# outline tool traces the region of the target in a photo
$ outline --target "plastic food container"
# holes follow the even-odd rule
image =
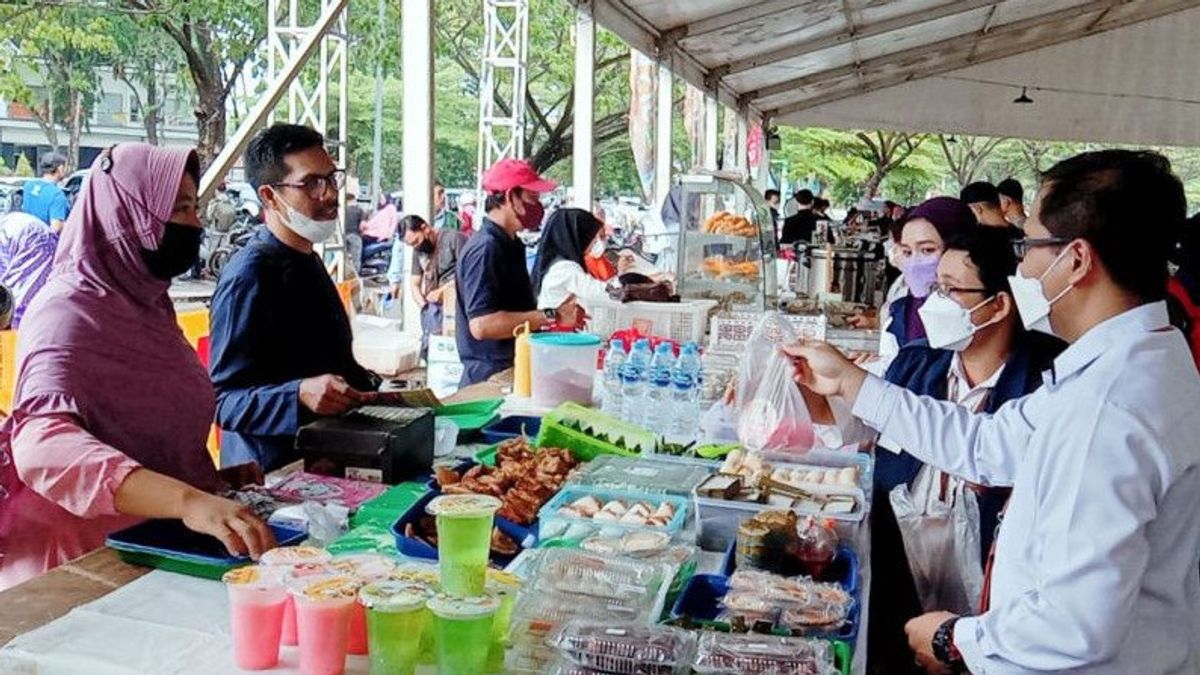
[[[837,654],[836,645],[823,641],[756,634],[731,634],[706,632],[700,636],[694,671],[701,675],[723,675],[773,673],[795,673],[805,675],[832,675],[838,671],[835,665]]]
[[[674,539],[682,539],[690,512],[690,500],[679,496],[664,494],[650,494],[589,488],[584,486],[567,486],[539,510],[539,540],[560,539],[571,541],[579,541],[598,532],[612,534],[644,530],[664,532]],[[669,507],[670,518],[660,525],[655,522],[637,522],[626,514],[632,513],[634,504],[648,504],[650,514],[660,513],[660,509]],[[600,507],[595,515],[588,517],[572,510],[572,506],[589,497]],[[622,506],[617,512],[609,511],[609,504],[619,502]]]
[[[598,335],[583,333],[543,333],[531,336],[532,403],[537,406],[553,407],[568,401],[591,406],[597,358],[602,341]]]
[[[616,675],[671,675],[689,672],[695,648],[695,637],[691,633],[669,627],[645,626],[607,622],[577,621],[568,623],[559,629],[550,641],[566,659],[581,666]]]

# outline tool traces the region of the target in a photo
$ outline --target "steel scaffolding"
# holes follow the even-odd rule
[[[510,157],[524,158],[524,121],[528,43],[528,0],[483,0],[485,38],[481,82],[480,140],[478,158],[478,177],[497,160]]]

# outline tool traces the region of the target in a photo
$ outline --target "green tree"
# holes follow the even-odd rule
[[[182,53],[172,41],[164,40],[160,30],[149,20],[131,15],[114,13],[111,18],[115,48],[111,68],[114,78],[125,84],[132,98],[144,127],[147,142],[156,145],[160,142],[160,128],[165,120],[164,112],[170,90],[187,77],[183,72]]]

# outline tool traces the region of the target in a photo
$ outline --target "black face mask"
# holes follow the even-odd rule
[[[141,249],[141,255],[150,273],[155,277],[162,280],[170,280],[192,268],[199,259],[199,251],[203,233],[201,228],[169,222],[164,225],[163,237],[157,250]]]
[[[415,247],[418,252],[425,255],[431,255],[435,250],[435,246],[433,242],[427,239],[426,239]]]

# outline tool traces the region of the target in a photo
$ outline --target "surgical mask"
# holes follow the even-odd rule
[[[164,226],[163,236],[157,248],[153,250],[142,248],[141,256],[152,276],[161,280],[168,281],[186,272],[194,266],[198,260],[203,231],[200,227],[177,223],[167,222]]]
[[[544,208],[539,200],[535,200],[532,202],[524,202],[524,213],[518,216],[524,229],[532,231],[539,229],[542,223],[544,215]]]
[[[1073,289],[1072,283],[1052,299],[1047,299],[1044,292],[1043,280],[1065,255],[1069,249],[1064,248],[1042,275],[1035,279],[1025,278],[1019,273],[1008,278],[1018,312],[1026,329],[1054,335],[1049,318],[1052,305]]]
[[[588,254],[590,257],[597,258],[601,257],[605,251],[605,243],[601,240],[597,240],[589,247]]]
[[[924,298],[928,296],[937,278],[937,269],[940,259],[939,255],[926,255],[924,256],[915,256],[909,259],[903,268],[903,277],[911,295],[918,298]]]
[[[336,231],[337,219],[323,220],[317,220],[303,214],[284,200],[288,215],[286,223],[287,227],[306,240],[314,244],[319,244],[329,239]]]
[[[971,315],[977,310],[993,300],[997,296],[992,296],[968,309],[963,307],[953,299],[939,293],[933,293],[917,312],[924,327],[930,347],[937,349],[947,349],[953,351],[963,351],[970,345],[975,334],[984,328],[995,323],[995,320],[976,326],[971,319]]]

